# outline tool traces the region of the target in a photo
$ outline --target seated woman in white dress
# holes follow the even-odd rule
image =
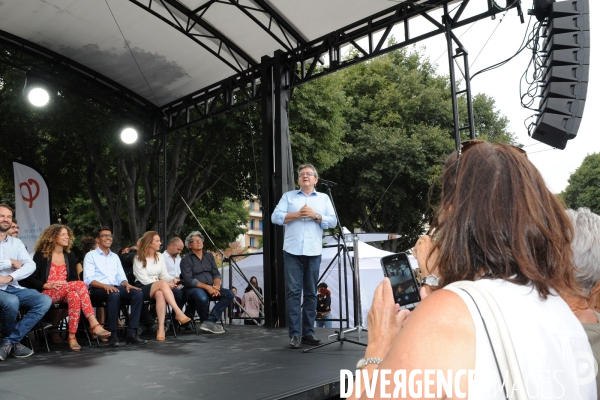
[[[166,265],[164,261],[163,256],[160,252],[161,242],[158,232],[153,231],[149,231],[144,234],[140,240],[140,245],[133,265],[133,269],[136,280],[140,284],[145,300],[155,299],[158,325],[156,340],[161,341],[165,340],[165,327],[164,323],[166,312],[166,304],[170,305],[175,315],[175,319],[182,325],[190,321],[190,318],[186,316],[177,303],[173,290],[178,290],[179,278],[174,278],[167,273]]]

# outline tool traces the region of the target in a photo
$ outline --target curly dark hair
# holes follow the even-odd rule
[[[74,233],[68,226],[59,224],[52,224],[43,231],[38,240],[35,247],[35,252],[41,252],[45,258],[49,259],[55,247],[55,243],[62,230],[62,229],[66,229],[69,236],[69,245],[63,250],[68,254],[74,241]]]

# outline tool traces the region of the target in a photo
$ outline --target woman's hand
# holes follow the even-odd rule
[[[66,284],[66,281],[55,281],[57,282],[50,283],[46,283],[43,285],[43,289],[50,290],[56,290]]]
[[[412,251],[413,256],[417,259],[418,265],[423,277],[425,277],[431,274],[435,264],[437,260],[437,250],[430,255],[433,244],[431,237],[427,235],[422,235],[417,241]]]
[[[399,310],[399,305],[394,303],[392,287],[388,278],[384,279],[375,290],[372,305],[368,315],[368,323],[369,331],[368,340],[369,344],[365,353],[365,357],[384,358],[403,325],[410,313],[408,310]]]

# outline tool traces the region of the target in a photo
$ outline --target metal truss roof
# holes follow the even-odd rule
[[[457,2],[457,22],[469,0],[301,0],[1,0],[0,5],[0,44],[11,50],[10,54],[20,51],[66,65],[119,93],[120,97],[173,118],[184,112],[188,114],[183,125],[210,115],[215,105],[214,92],[219,92],[226,102],[233,103],[234,91],[238,90],[238,102],[256,100],[262,56],[272,56],[278,51],[288,54],[291,62],[298,62],[297,84],[318,76],[314,68],[327,57],[327,72],[345,64],[339,60],[341,46],[351,45],[359,52],[356,61],[379,54],[394,24],[405,23],[404,44],[414,43],[428,34],[409,35],[408,20]],[[16,55],[12,61],[15,66],[35,67],[24,62]],[[439,22],[430,17],[435,34],[443,32]],[[358,39],[368,37],[368,44],[358,45]],[[484,5],[487,0],[471,0]]]

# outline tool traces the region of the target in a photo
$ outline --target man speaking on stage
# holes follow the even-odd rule
[[[287,322],[289,329],[290,342],[288,346],[295,349],[300,348],[301,344],[316,345],[321,343],[314,335],[314,322],[316,317],[317,289],[322,250],[322,238],[323,230],[335,227],[337,222],[333,206],[328,195],[315,191],[315,186],[318,181],[318,174],[314,166],[310,164],[303,164],[298,169],[298,183],[301,189],[285,192],[273,213],[271,219],[272,223],[285,226],[285,234],[283,252],[286,287]],[[301,303],[301,295],[303,291],[303,300]]]

